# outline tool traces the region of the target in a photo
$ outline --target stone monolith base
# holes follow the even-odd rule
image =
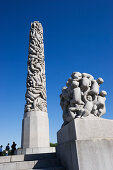
[[[56,148],[54,147],[38,147],[36,148],[30,148],[18,149],[15,151],[15,155],[20,155],[33,154],[39,154],[44,153],[42,154],[47,153],[52,153],[56,152]]]
[[[24,117],[22,124],[22,135],[21,148],[24,149],[20,151],[26,153],[30,154],[31,152],[33,153],[37,150],[44,150],[44,154],[46,149],[47,151],[50,145],[49,140],[49,125],[48,114],[45,112],[31,111],[33,112],[25,112]],[[45,149],[42,149],[43,148]]]
[[[63,165],[66,169],[67,170],[112,170],[113,168],[113,120],[108,120],[92,116],[83,119],[79,119],[79,118],[72,121],[61,129],[57,134],[58,145],[57,148],[57,155],[60,159]]]

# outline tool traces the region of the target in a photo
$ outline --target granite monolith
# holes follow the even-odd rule
[[[24,154],[28,153],[29,154],[41,152],[41,153],[48,152],[52,152],[53,150],[48,146],[50,146],[49,141],[49,123],[47,109],[46,85],[45,66],[44,48],[43,37],[43,30],[42,25],[38,21],[34,21],[31,25],[29,36],[29,46],[28,65],[28,69],[27,80],[26,84],[27,88],[25,96],[26,102],[24,111],[24,115],[22,123],[22,133],[21,146],[22,150],[18,150],[18,154]]]

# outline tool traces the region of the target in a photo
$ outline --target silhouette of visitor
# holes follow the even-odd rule
[[[2,148],[3,146],[1,144],[0,149],[0,156],[2,156]]]
[[[13,149],[11,150],[12,154],[13,156],[14,154],[15,149],[16,151],[16,145],[17,145],[14,141],[11,147]]]
[[[10,146],[9,142],[6,147],[6,156],[8,156],[8,153],[10,149],[9,144]]]

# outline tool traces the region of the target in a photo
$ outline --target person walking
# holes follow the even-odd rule
[[[9,144],[10,146],[9,142],[6,147],[6,155],[7,157],[10,149]]]
[[[3,146],[1,144],[0,149],[0,156],[2,156],[2,148]]]
[[[16,145],[17,145],[14,141],[11,147],[13,149],[11,150],[12,154],[13,156],[14,154],[15,149],[16,151]]]

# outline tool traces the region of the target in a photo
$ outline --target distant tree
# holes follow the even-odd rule
[[[57,143],[50,143],[50,147],[56,147],[57,145]]]
[[[6,156],[6,150],[3,150],[2,155],[2,156]],[[9,150],[8,153],[8,155],[12,155],[11,150]]]
[[[3,150],[2,155],[2,156],[6,156],[6,150]]]

